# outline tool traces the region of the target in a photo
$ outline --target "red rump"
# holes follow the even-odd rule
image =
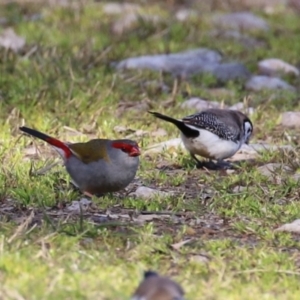
[[[23,126],[24,127],[20,127],[20,130],[26,133],[42,140],[57,148],[62,150],[64,153],[65,158],[69,158],[72,154],[72,153],[68,146],[64,143],[52,137],[37,130],[33,129]]]
[[[50,137],[45,140],[45,141],[49,143],[51,145],[60,149],[64,151],[65,157],[68,158],[72,155],[72,153],[68,146],[62,142],[54,138]]]

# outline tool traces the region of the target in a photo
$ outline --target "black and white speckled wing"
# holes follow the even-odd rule
[[[231,118],[235,116],[226,116],[226,112],[224,115],[216,114],[212,111],[202,111],[204,112],[197,113],[186,117],[181,120],[186,124],[188,124],[200,129],[203,129],[211,132],[217,135],[222,139],[237,142],[240,140],[241,131],[239,125],[233,121],[238,121]]]

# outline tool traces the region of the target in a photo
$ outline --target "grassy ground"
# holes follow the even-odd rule
[[[299,64],[300,42],[298,36],[299,16],[288,10],[262,16],[270,23],[271,31],[253,35],[264,43],[263,47],[251,49],[227,40],[210,38],[206,17],[183,24],[170,17],[155,25],[142,23],[122,35],[111,34],[111,25],[117,17],[104,14],[99,3],[87,2],[84,6],[68,7],[12,4],[1,6],[1,13],[18,34],[26,38],[27,45],[19,55],[0,49],[0,141],[1,145],[0,202],[0,299],[128,299],[141,278],[143,270],[150,268],[173,277],[184,287],[188,299],[298,299],[300,269],[299,236],[285,233],[274,233],[274,228],[298,218],[300,213],[298,184],[286,174],[279,174],[281,181],[269,181],[257,172],[257,167],[271,161],[291,165],[297,172],[299,157],[297,153],[265,153],[253,163],[246,163],[244,168],[231,173],[198,171],[185,152],[172,151],[149,157],[143,156],[136,180],[129,189],[141,184],[164,191],[172,191],[174,195],[150,200],[135,199],[123,192],[93,200],[94,205],[80,214],[70,214],[66,207],[73,201],[80,199],[81,194],[73,188],[63,167],[58,165],[38,176],[37,170],[59,160],[49,147],[27,137],[21,137],[18,127],[24,124],[69,141],[85,141],[94,137],[122,137],[128,133],[118,133],[114,128],[119,125],[134,130],[141,129],[149,133],[134,137],[144,148],[154,143],[177,137],[179,133],[170,125],[155,120],[145,112],[150,108],[180,117],[193,111],[182,111],[180,105],[187,95],[205,97],[230,104],[236,103],[247,97],[256,110],[252,118],[255,128],[253,142],[264,141],[273,144],[288,144],[287,134],[296,134],[277,125],[282,111],[299,110],[298,97],[286,93],[270,92],[252,93],[244,90],[239,83],[230,83],[225,86],[234,96],[215,95],[216,83],[208,77],[196,77],[188,82],[182,82],[175,94],[165,93],[153,85],[145,87],[144,82],[162,79],[172,90],[173,80],[170,76],[153,72],[130,71],[118,73],[110,67],[110,63],[130,56],[153,53],[174,52],[196,47],[218,48],[229,59],[244,62],[250,70],[255,71],[258,60],[271,57],[281,58],[295,65]],[[155,13],[164,16],[172,15],[170,7],[160,8],[156,4],[150,8]],[[168,212],[147,222],[141,211]],[[164,127],[167,136],[157,137],[150,133]],[[189,239],[191,241],[178,249],[172,245]],[[118,219],[106,220],[101,216],[108,212]],[[34,14],[41,14],[42,18],[32,21],[27,20]],[[299,85],[299,79],[286,78],[292,85]],[[241,191],[236,190],[238,186],[247,187]]]

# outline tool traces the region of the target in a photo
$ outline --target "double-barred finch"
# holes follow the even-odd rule
[[[183,143],[185,147],[200,166],[202,163],[195,157],[198,155],[211,160],[217,160],[221,165],[223,160],[232,156],[239,150],[244,143],[248,143],[253,131],[253,125],[250,119],[246,115],[239,111],[234,110],[212,109],[208,109],[186,117],[180,120],[175,119],[157,112],[149,112],[158,118],[174,124],[180,130]]]
[[[126,187],[135,177],[139,164],[139,160],[140,150],[136,142],[128,139],[113,140],[105,139],[94,139],[84,143],[66,143],[49,136],[36,130],[25,127],[20,127],[20,130],[30,135],[40,139],[51,145],[63,158],[66,169],[75,185],[88,196],[95,194],[99,194],[118,191]]]
[[[146,271],[144,274],[144,278],[136,290],[134,294],[130,300],[184,300],[184,292],[181,286],[169,278],[161,276],[155,272],[151,271]]]

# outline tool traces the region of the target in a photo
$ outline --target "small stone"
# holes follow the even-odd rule
[[[193,255],[190,257],[190,261],[193,262],[202,264],[206,264],[209,263],[209,257],[205,255]]]
[[[244,102],[240,102],[235,104],[228,108],[231,110],[238,110],[243,112],[247,115],[251,116],[255,111],[256,110],[252,107],[247,107]]]
[[[298,182],[299,182],[300,178],[300,173],[294,173],[296,174],[292,175],[292,179]]]
[[[237,9],[243,9],[251,11],[258,11],[268,13],[273,12],[273,13],[277,12],[281,12],[286,9],[287,1],[288,0],[241,0],[243,1],[229,2],[221,1],[217,3],[219,4],[223,3],[224,7],[224,9],[228,9],[228,4],[230,5],[235,4],[234,8]],[[300,0],[296,0],[294,1],[298,1]]]
[[[236,80],[238,79],[243,80],[247,79],[251,75],[248,69],[243,64],[235,62],[224,63],[220,64],[222,56],[219,52],[204,48],[200,48],[172,54],[165,54],[151,55],[128,58],[116,63],[111,64],[118,69],[146,69],[171,73],[175,77],[187,78],[196,74],[212,74],[218,81],[225,82],[231,80]]]
[[[124,126],[118,125],[114,127],[113,130],[117,133],[128,133],[130,132],[131,133],[135,131],[131,129]]]
[[[264,75],[271,76],[279,75],[283,73],[288,74],[294,74],[295,76],[299,76],[299,70],[295,67],[294,66],[287,63],[282,60],[274,58],[270,59],[267,59],[263,60],[258,63],[259,72]]]
[[[149,199],[155,197],[167,197],[171,194],[166,192],[165,192],[154,189],[148,187],[142,186],[141,186],[137,188],[135,192],[134,192],[129,195],[144,199]]]
[[[4,17],[0,17],[0,25],[6,25],[8,23],[8,19]]]
[[[0,46],[6,48],[6,49],[10,49],[16,52],[20,51],[25,45],[25,38],[21,37],[16,34],[12,28],[8,28],[2,32],[0,36]]]
[[[232,161],[242,161],[254,159],[257,157],[258,153],[254,150],[252,149],[250,145],[244,144],[243,144],[239,150],[230,158],[227,160]]]
[[[218,30],[213,30],[209,33],[213,38],[222,39],[232,40],[239,43],[245,47],[250,48],[255,48],[265,46],[265,42],[261,41],[247,35],[243,32],[242,32],[235,30],[228,30],[216,29]]]
[[[232,191],[234,193],[240,193],[244,191],[245,190],[247,190],[247,187],[243,186],[235,186]]]
[[[246,31],[265,31],[269,30],[269,27],[266,21],[250,12],[238,12],[234,13],[225,14],[221,15],[217,15],[213,17],[213,22],[218,26],[222,28],[227,28],[235,30]]]
[[[211,108],[220,108],[221,104],[221,103],[215,101],[211,101],[205,100],[195,97],[194,97],[187,100],[181,104],[181,108],[188,109],[195,109],[196,111],[200,111]]]
[[[280,174],[282,171],[287,172],[291,172],[292,170],[291,168],[287,166],[280,163],[270,163],[259,167],[257,170],[263,175],[269,178],[271,178],[275,176]]]
[[[243,102],[239,102],[235,104],[230,107],[229,109],[234,110],[243,110],[245,108],[245,104]]]
[[[137,12],[141,10],[141,6],[137,4],[131,3],[123,3],[111,2],[107,2],[109,3],[105,3],[102,8],[104,13],[111,15],[116,14],[123,14],[128,13]]]
[[[228,169],[224,171],[227,173],[225,174],[230,175],[236,172],[236,170],[232,169]]]
[[[128,58],[121,61],[115,64],[116,69],[148,69],[158,71],[163,71],[171,73],[175,75],[187,75],[194,74],[198,72],[206,70],[217,63],[221,62],[222,56],[216,51],[204,48],[189,50],[177,53],[167,54],[148,55]]]
[[[82,211],[86,211],[92,203],[92,201],[87,199],[88,198],[82,198],[78,201],[72,201],[72,202],[67,208],[67,210],[78,213],[80,213],[81,209]]]
[[[282,113],[281,120],[281,125],[285,127],[294,128],[299,128],[300,126],[300,113],[299,111],[297,112],[286,112]]]
[[[176,12],[175,16],[177,20],[183,22],[187,20],[192,18],[196,18],[198,16],[196,12],[197,11],[195,11],[191,9],[181,9]]]
[[[281,89],[284,90],[289,90],[294,92],[295,88],[287,83],[281,79],[276,77],[271,77],[265,76],[259,75],[261,76],[253,76],[247,81],[245,85],[246,89],[255,91],[266,90],[264,89],[271,90]]]
[[[275,228],[275,232],[283,231],[285,232],[289,232],[300,233],[300,219],[297,219],[291,223],[288,223],[283,225],[276,229]]]
[[[114,33],[119,35],[130,29],[131,29],[136,25],[137,25],[139,20],[144,20],[142,21],[156,23],[160,20],[159,16],[144,14],[146,13],[136,13],[132,12],[132,13],[125,14],[120,17],[120,19],[113,23],[112,28],[112,30]]]
[[[216,79],[222,82],[226,82],[232,80],[244,80],[248,79],[251,75],[250,71],[248,70],[246,66],[241,63],[233,62],[229,63],[225,63],[221,64],[215,66],[211,73],[216,77]]]

